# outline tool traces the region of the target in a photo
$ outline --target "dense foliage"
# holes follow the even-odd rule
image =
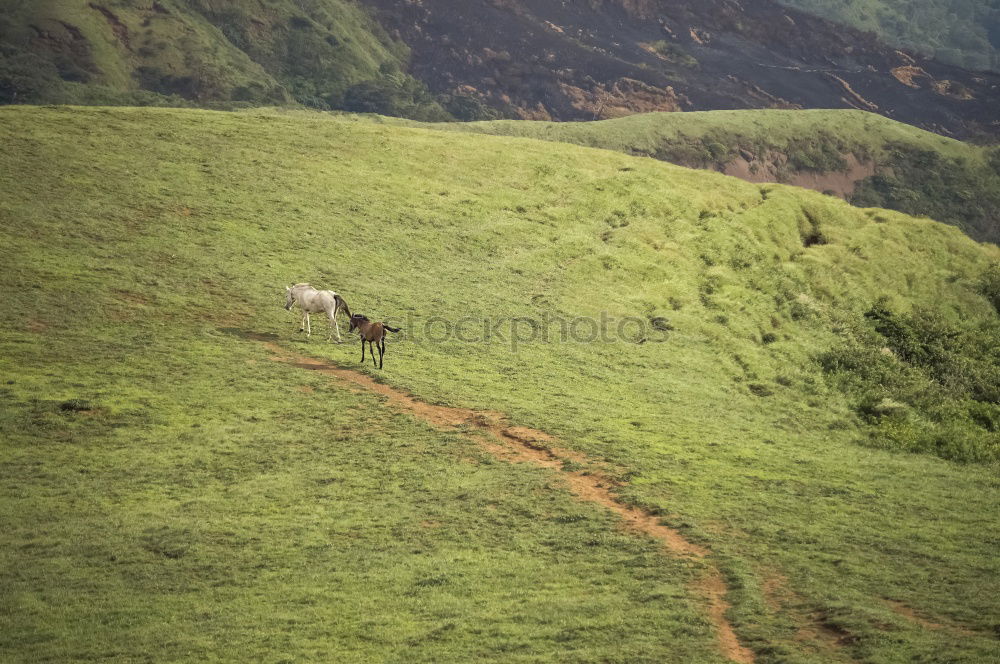
[[[875,446],[936,454],[941,457],[964,462],[1000,461],[1000,320],[995,316],[959,321],[946,319],[940,312],[920,308],[905,314],[891,310],[886,300],[881,300],[865,313],[865,324],[852,331],[842,348],[821,355],[820,363],[853,398],[854,407],[867,424],[868,442]]]
[[[433,122],[450,120],[451,116],[441,107],[422,82],[398,72],[394,74],[383,71],[383,77],[359,82],[347,88],[339,102],[334,102],[335,106],[344,110],[363,113],[373,113]]]
[[[661,141],[651,152],[640,149],[632,150],[632,154],[645,154],[661,160],[691,167],[723,170],[733,160],[740,157],[754,161],[759,157],[770,157],[779,177],[788,177],[800,172],[824,173],[842,171],[848,167],[844,156],[851,153],[863,158],[867,153],[863,145],[849,140],[825,128],[818,128],[806,135],[795,135],[779,142],[770,137],[752,136],[735,127],[714,128],[701,136],[681,134],[675,138]],[[760,166],[751,165],[751,169],[755,171]]]
[[[991,154],[991,166],[967,159],[947,157],[938,152],[909,145],[896,143],[888,146],[877,173],[859,183],[851,199],[854,204],[869,207],[881,207],[929,217],[959,226],[979,239],[1000,243],[1000,172],[996,171],[996,151]]]
[[[836,0],[778,0],[785,4],[814,13],[827,18],[873,32],[902,47],[933,56],[943,61],[971,69],[1000,70],[1000,2],[996,0]]]

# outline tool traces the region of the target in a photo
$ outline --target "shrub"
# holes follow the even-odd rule
[[[843,390],[854,395],[854,410],[867,425],[869,443],[878,447],[927,453],[962,462],[1000,461],[1000,349],[1000,322],[994,318],[956,323],[936,312],[917,309],[908,315],[891,311],[886,300],[878,300],[864,315],[865,324],[839,348],[820,355],[817,359],[824,372]]]
[[[809,138],[793,139],[789,140],[786,150],[789,167],[797,171],[831,172],[836,171],[843,171],[847,169],[847,163],[843,155],[850,151],[850,147],[840,141],[836,136],[825,131],[821,131]]]
[[[857,412],[870,421],[877,421],[884,417],[905,418],[907,411],[907,405],[884,396],[879,393],[875,392],[868,394],[863,397],[856,407]]]
[[[427,89],[424,84],[407,75],[397,74],[378,79],[363,81],[347,88],[338,106],[344,110],[355,112],[372,113],[408,118],[423,121],[446,121],[452,119],[440,106]]]
[[[387,115],[392,115],[397,103],[397,91],[393,85],[387,81],[370,80],[361,82],[351,86],[345,92],[342,103],[342,108],[349,111],[364,113],[377,113]]]
[[[712,159],[717,162],[723,161],[729,156],[729,149],[724,145],[716,141],[711,141],[706,143],[706,148]]]
[[[694,138],[681,135],[674,139],[666,140],[655,148],[652,155],[655,159],[691,167],[706,167],[713,163],[712,155],[701,138]]]
[[[484,121],[500,119],[504,116],[499,110],[490,106],[477,97],[466,95],[450,95],[442,97],[442,104],[447,112],[459,121]]]
[[[813,316],[815,313],[812,307],[808,303],[798,300],[796,300],[791,303],[789,310],[789,314],[792,320],[799,321],[805,320]]]
[[[990,166],[975,165],[966,160],[946,158],[935,152],[916,148],[903,144],[889,144],[886,162],[882,164],[878,173],[859,182],[849,202],[859,206],[888,208],[916,215],[926,215],[934,219],[958,226],[978,240],[1000,241],[1000,174],[997,170],[1000,150],[990,153]]]
[[[979,288],[979,292],[987,298],[1000,315],[1000,263],[993,263],[984,272],[980,279]]]
[[[653,328],[659,331],[671,331],[675,329],[674,327],[667,318],[660,316],[655,316],[648,319]]]
[[[697,60],[682,49],[679,45],[663,40],[659,40],[650,45],[652,49],[666,60],[675,64],[690,67],[694,67],[698,66]]]
[[[55,88],[61,87],[62,83],[54,66],[46,60],[29,53],[20,53],[13,49],[0,46],[0,104],[27,103],[44,99]]]
[[[988,157],[988,162],[991,167],[996,174],[1000,177],[1000,148],[995,148],[989,152]]]

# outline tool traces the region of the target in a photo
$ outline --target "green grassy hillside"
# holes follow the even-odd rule
[[[889,42],[917,52],[931,55],[943,61],[970,69],[1000,71],[1000,4],[993,0],[864,0],[843,0],[837,3],[826,0],[778,0],[783,4],[880,35]]]
[[[103,3],[80,0],[0,0],[0,103],[87,103],[174,105],[254,105],[296,102],[313,107],[376,111],[432,121],[449,118],[421,84],[403,73],[409,54],[405,45],[390,38],[363,8],[345,0],[221,2],[214,0],[121,0]]]
[[[428,402],[498,411],[610,466],[621,499],[644,507],[710,550],[729,583],[730,621],[759,662],[987,662],[998,654],[998,395],[999,251],[946,226],[779,185],[762,185],[606,151],[525,139],[441,132],[310,113],[7,107],[0,113],[0,278],[5,296],[0,312],[0,508],[8,517],[0,551],[0,658],[16,661],[161,659],[399,661],[625,661],[719,662],[695,563],[663,556],[655,543],[625,533],[607,513],[574,501],[552,472],[498,462],[458,435],[438,432],[302,368],[270,361],[260,339],[371,374]],[[358,347],[302,339],[283,305],[283,286],[303,280],[338,290],[356,311],[403,326],[406,336],[390,339],[384,371],[358,366]]]
[[[781,149],[794,159],[791,166],[807,167],[808,144],[796,149],[796,141],[804,142],[810,137],[821,147],[834,136],[817,134],[834,134],[842,143],[830,147],[839,152],[857,151],[862,156],[883,156],[887,144],[898,143],[941,153],[942,157],[982,162],[984,149],[936,134],[871,113],[854,110],[827,110],[823,109],[787,110],[768,109],[762,110],[701,111],[678,113],[648,113],[601,121],[568,123],[501,120],[432,126],[436,129],[547,139],[624,152],[640,156],[657,156],[684,140],[692,141],[689,158],[692,166],[707,166],[720,163],[724,156],[733,156],[738,147],[761,152],[768,148]],[[700,139],[714,139],[725,142],[721,148],[712,149]],[[686,156],[678,151],[677,159]]]
[[[823,191],[830,188],[859,206],[885,207],[916,215],[923,215],[961,227],[977,239],[1000,243],[1000,148],[986,148],[954,140],[873,114],[851,110],[739,110],[674,113],[652,113],[596,122],[570,123],[499,121],[436,125],[436,129],[538,138],[620,151],[628,154],[647,156],[691,167],[727,170],[755,180],[787,182]]]

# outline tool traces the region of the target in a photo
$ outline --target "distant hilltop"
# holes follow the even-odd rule
[[[0,23],[0,101],[11,103],[54,103],[228,107],[297,104],[318,108],[380,113],[427,121],[500,119],[575,120],[607,119],[641,112],[766,108],[853,108],[869,111],[951,137],[991,140],[1000,132],[1000,73],[968,70],[892,46],[877,35],[783,6],[772,0],[682,0],[610,0],[568,3],[557,0],[424,0],[420,2],[320,0],[304,8],[289,0],[224,7],[194,0],[21,3],[7,2]]]

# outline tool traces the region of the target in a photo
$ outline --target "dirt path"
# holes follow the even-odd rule
[[[754,662],[754,653],[740,644],[725,614],[730,606],[726,599],[727,589],[723,576],[712,560],[708,550],[688,540],[678,531],[662,524],[656,516],[620,502],[611,491],[614,483],[595,469],[597,465],[579,453],[553,445],[554,439],[544,432],[524,427],[514,427],[499,413],[428,404],[390,386],[377,382],[367,375],[323,361],[298,355],[267,339],[257,339],[263,342],[276,360],[304,369],[319,372],[362,389],[382,395],[392,407],[420,418],[438,429],[462,431],[494,456],[511,462],[530,463],[550,469],[559,475],[578,498],[599,504],[619,515],[628,529],[660,540],[671,554],[701,561],[704,566],[703,576],[695,590],[707,599],[709,614],[716,628],[719,649],[730,661],[746,664]],[[588,467],[585,472],[565,469],[568,463]]]

